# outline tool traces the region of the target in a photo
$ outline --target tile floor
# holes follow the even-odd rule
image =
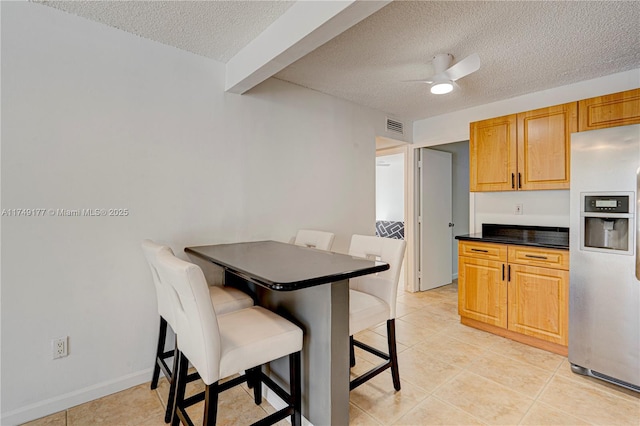
[[[350,393],[350,425],[640,425],[640,394],[572,373],[566,358],[461,325],[457,313],[457,289],[455,284],[420,293],[401,293],[398,298],[396,323],[402,391],[394,392],[390,375],[387,371]],[[30,422],[29,426],[56,425],[163,425],[163,405],[169,387],[164,381],[157,391],[150,391],[148,383]],[[224,393],[221,398],[218,425],[249,424],[274,410],[265,402],[260,406],[254,405],[248,389],[244,386]],[[359,333],[358,339],[381,348],[385,347],[385,325]],[[357,364],[351,372],[356,374],[371,367],[377,360],[366,352],[356,349]],[[200,403],[189,410],[196,424],[203,417]]]

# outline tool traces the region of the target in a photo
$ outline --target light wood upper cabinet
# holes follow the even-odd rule
[[[517,170],[516,114],[470,123],[470,191],[506,191],[515,188],[515,174]]]
[[[577,131],[577,102],[565,104],[517,114],[518,190],[567,189],[570,187],[570,134]]]
[[[593,130],[597,129],[634,124],[640,124],[640,88],[579,101],[579,131]]]
[[[483,191],[539,190],[544,189],[568,189],[570,184],[570,133],[577,131],[577,102],[571,103],[470,123],[470,192]]]

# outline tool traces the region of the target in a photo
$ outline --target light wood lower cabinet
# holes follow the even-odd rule
[[[502,244],[494,244],[460,241],[459,248],[458,292],[459,298],[458,309],[462,323],[564,355],[567,355],[568,331],[568,315],[569,267],[567,250],[544,249]]]
[[[519,333],[562,345],[567,347],[568,307],[568,289],[569,275],[568,271],[514,264],[510,264],[511,279],[508,285],[509,300],[508,305],[508,329]]]

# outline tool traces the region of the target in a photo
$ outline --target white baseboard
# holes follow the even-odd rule
[[[458,278],[458,274],[457,272],[453,274],[452,275],[452,281]]]
[[[152,369],[146,369],[116,379],[100,383],[81,389],[28,405],[1,415],[0,422],[3,426],[13,426],[44,417],[90,401],[121,391],[146,382],[150,382],[152,373]]]

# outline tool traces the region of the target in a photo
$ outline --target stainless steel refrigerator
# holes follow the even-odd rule
[[[639,262],[640,222],[637,217],[640,186],[640,124],[571,134],[570,245],[569,361],[575,373],[593,376],[640,392],[640,266]]]

